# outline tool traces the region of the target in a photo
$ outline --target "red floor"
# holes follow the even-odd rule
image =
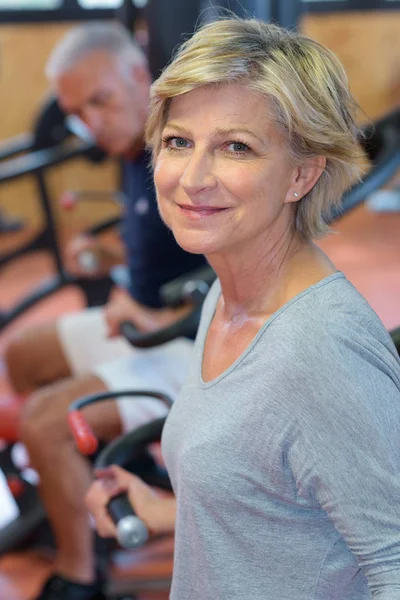
[[[400,213],[391,213],[381,214],[371,213],[362,207],[338,223],[335,229],[337,233],[329,236],[320,243],[338,269],[342,270],[367,299],[389,329],[400,325]],[[17,554],[0,559],[0,600],[31,600],[50,568],[49,561],[29,553]],[[45,255],[28,256],[13,266],[5,269],[0,275],[0,310],[9,306],[19,297],[51,272],[51,264]],[[53,317],[62,312],[78,309],[82,305],[79,293],[71,288],[44,302],[11,326],[0,337],[0,393],[8,389],[5,374],[1,372],[1,353],[12,332],[27,323]],[[0,243],[0,251],[4,252],[7,240],[2,239]],[[157,598],[168,598],[164,593]],[[166,566],[164,561],[162,568]]]

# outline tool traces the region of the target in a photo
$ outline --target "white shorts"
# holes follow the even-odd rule
[[[192,356],[193,342],[185,338],[178,338],[161,346],[147,349],[138,349],[129,344],[123,337],[107,338],[106,327],[102,308],[90,308],[77,313],[63,315],[57,322],[58,335],[63,350],[70,367],[72,375],[95,374],[109,390],[146,390],[165,393],[174,401],[188,372],[190,361]],[[167,409],[161,401],[145,397],[130,398],[123,397],[116,400],[120,414],[123,428],[125,432],[166,414]]]

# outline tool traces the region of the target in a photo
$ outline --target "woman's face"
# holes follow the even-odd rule
[[[178,243],[188,252],[210,254],[231,252],[250,244],[251,248],[285,232],[292,225],[296,174],[294,167],[290,163],[284,138],[274,125],[271,119],[266,98],[241,85],[226,84],[218,87],[203,87],[172,99],[167,121],[162,133],[162,147],[155,164],[155,181],[160,212],[164,221],[172,230]]]

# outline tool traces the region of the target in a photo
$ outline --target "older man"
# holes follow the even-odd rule
[[[159,294],[160,285],[205,263],[204,257],[187,254],[177,245],[172,234],[163,224],[158,213],[148,157],[143,145],[143,133],[147,115],[151,78],[144,55],[125,30],[116,24],[91,24],[72,29],[54,50],[47,66],[47,73],[61,106],[67,113],[77,115],[92,131],[98,142],[109,154],[124,157],[123,186],[128,199],[124,225],[124,249],[107,248],[89,237],[74,240],[68,250],[68,269],[78,272],[80,268],[78,258],[82,251],[90,249],[97,259],[97,275],[101,275],[126,257],[130,275],[130,291],[102,309],[89,309],[77,314],[65,315],[57,321],[23,330],[9,345],[6,355],[9,376],[17,393],[28,396],[21,424],[21,436],[28,449],[33,465],[41,476],[40,492],[55,534],[58,550],[53,576],[46,583],[38,600],[92,600],[102,598],[93,551],[93,537],[84,503],[84,497],[91,480],[89,464],[76,451],[67,427],[66,414],[69,404],[81,395],[112,389],[156,389],[175,396],[186,373],[192,342],[181,338],[159,348],[138,352],[118,335],[119,324],[128,318],[144,331],[154,330],[175,320],[181,310],[163,309]],[[85,408],[85,416],[99,438],[108,441],[125,430],[163,414],[166,408],[157,401],[146,399],[136,402],[124,399]]]

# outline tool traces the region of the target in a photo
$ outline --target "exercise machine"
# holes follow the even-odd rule
[[[33,240],[19,248],[0,256],[0,269],[24,255],[33,251],[42,250],[49,252],[54,262],[56,273],[50,280],[45,282],[9,310],[0,312],[0,331],[33,305],[68,285],[76,285],[83,291],[88,306],[104,305],[113,284],[110,278],[90,279],[76,277],[66,272],[63,267],[60,244],[57,232],[57,226],[54,209],[46,179],[49,172],[57,165],[81,158],[97,163],[105,159],[105,153],[97,147],[85,127],[75,118],[67,118],[59,106],[55,98],[49,96],[38,115],[32,132],[19,135],[0,146],[0,186],[27,176],[33,177],[37,188],[40,207],[44,216],[44,228]],[[95,236],[120,222],[118,217],[93,226],[87,233]]]
[[[0,555],[22,547],[47,544],[51,543],[44,510],[37,492],[37,478],[29,467],[20,444],[10,435],[6,445],[0,453],[0,471],[3,475],[0,485],[0,496],[7,504],[9,517],[0,524]],[[190,312],[175,323],[157,332],[144,334],[136,330],[132,323],[126,322],[121,325],[121,332],[135,347],[146,348],[161,344],[180,336],[193,337],[198,326],[202,304],[215,277],[213,270],[209,267],[202,267],[189,274],[178,278],[162,287],[160,293],[165,304],[173,307],[183,304],[192,306]],[[80,400],[77,406],[72,406],[70,420],[78,448],[86,455],[95,455],[98,449],[97,441],[82,421],[82,415],[73,411],[82,408],[82,402],[87,404],[124,395],[136,397],[138,392],[113,392]],[[156,396],[158,395],[148,390],[139,394]]]

